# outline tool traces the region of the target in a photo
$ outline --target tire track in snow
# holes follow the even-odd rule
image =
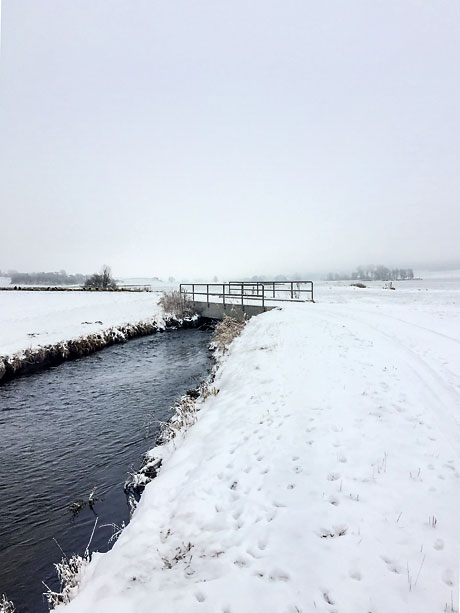
[[[407,361],[409,368],[417,378],[421,386],[426,390],[432,401],[426,407],[438,424],[440,431],[444,433],[450,442],[453,452],[460,458],[460,450],[457,445],[460,438],[460,393],[444,380],[439,372],[434,368],[414,350],[402,343],[397,336],[384,331],[376,325],[348,313],[344,314],[333,311],[326,307],[319,312],[314,312],[315,315],[324,319],[330,318],[345,325],[351,322],[364,326],[376,333],[392,346],[396,346],[400,352],[408,357]],[[354,329],[354,333],[360,338],[358,330]],[[449,407],[459,407],[456,412]],[[366,312],[367,315],[373,316],[375,314]],[[397,319],[387,315],[391,319]],[[455,341],[449,337],[445,338]],[[439,411],[434,410],[435,406]]]

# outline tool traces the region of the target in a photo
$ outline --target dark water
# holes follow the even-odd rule
[[[5,592],[19,613],[35,613],[49,611],[44,599],[42,580],[54,589],[59,587],[53,566],[62,556],[54,537],[67,555],[84,552],[94,525],[95,515],[87,504],[74,520],[67,507],[76,499],[87,499],[92,488],[97,487],[98,500],[94,509],[98,517],[98,524],[91,547],[103,552],[109,548],[108,541],[113,532],[112,524],[118,525],[129,520],[129,511],[123,489],[124,480],[131,467],[138,468],[143,453],[154,445],[159,432],[156,425],[147,427],[149,414],[162,421],[169,417],[169,408],[180,395],[204,378],[209,366],[209,333],[197,330],[180,330],[145,337],[112,347],[88,357],[0,386],[0,595]]]

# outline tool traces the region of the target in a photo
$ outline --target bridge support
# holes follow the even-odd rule
[[[276,307],[272,306],[250,305],[241,306],[240,304],[228,304],[210,303],[198,301],[192,301],[193,308],[197,314],[204,318],[207,318],[215,320],[222,320],[226,315],[238,318],[243,317],[251,318],[251,317],[272,309]]]

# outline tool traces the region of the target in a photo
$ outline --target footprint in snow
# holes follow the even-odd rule
[[[278,581],[289,582],[290,578],[289,574],[285,571],[278,569],[274,569],[270,572],[269,576],[269,580],[273,582]]]
[[[317,532],[318,536],[323,539],[333,539],[339,537],[345,536],[348,530],[347,526],[343,525],[338,525],[340,526],[335,526],[331,529],[324,529],[326,528],[321,529]]]
[[[454,574],[451,569],[447,569],[443,571],[442,575],[442,579],[446,585],[451,586],[455,585],[454,584]]]
[[[396,562],[389,558],[385,556],[382,556],[382,559],[385,563],[389,571],[396,574],[400,574],[401,572],[401,566]]]
[[[441,539],[437,539],[434,543],[433,548],[434,546],[434,549],[439,551],[443,549],[444,547],[444,541]]]
[[[356,570],[352,570],[349,574],[350,578],[351,578],[357,581],[361,581],[362,577],[360,571]]]
[[[258,543],[257,544],[258,548],[262,551],[266,549],[267,545],[267,540],[265,539],[259,539]]]
[[[232,563],[236,566],[240,568],[244,568],[248,566],[248,562],[245,560],[241,558],[238,558]]]

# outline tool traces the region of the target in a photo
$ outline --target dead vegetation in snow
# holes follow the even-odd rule
[[[12,602],[8,600],[5,594],[3,594],[0,600],[0,613],[15,613],[15,608]]]
[[[44,595],[51,610],[60,604],[68,604],[77,594],[81,579],[81,570],[91,561],[92,555],[90,551],[90,547],[97,524],[96,518],[88,544],[82,557],[74,553],[69,559],[62,550],[63,557],[60,562],[54,565],[57,572],[61,587],[61,592],[54,592],[50,587],[43,583],[46,589]]]
[[[221,322],[218,323],[212,336],[211,347],[215,349],[219,354],[223,355],[228,349],[233,340],[240,335],[247,322],[247,320],[243,318],[238,318],[225,315]]]
[[[173,290],[169,291],[165,291],[157,303],[162,307],[164,313],[180,319],[191,317],[194,315],[194,311],[191,300],[186,295],[177,290]]]

